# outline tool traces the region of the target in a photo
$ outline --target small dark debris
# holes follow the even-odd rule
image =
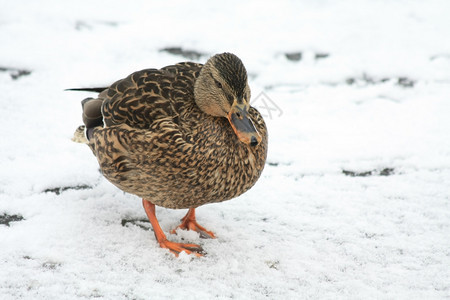
[[[44,193],[51,192],[56,193],[54,194],[59,195],[63,192],[67,190],[79,190],[88,189],[92,189],[92,186],[86,185],[80,185],[76,186],[70,186],[62,187],[50,188],[46,189],[43,191]]]
[[[375,84],[379,83],[386,82],[386,79],[384,78],[381,80],[377,80],[370,76],[364,73],[360,78],[355,77],[347,78],[345,82],[349,85],[358,84],[368,85],[369,84]]]
[[[368,239],[371,239],[377,236],[377,234],[375,233],[364,233],[364,237]]]
[[[394,168],[384,168],[384,169],[380,171],[379,175],[382,176],[388,176],[393,175],[394,171]]]
[[[394,168],[385,168],[381,170],[374,170],[362,172],[358,172],[347,170],[342,170],[342,173],[347,176],[354,177],[358,177],[377,176],[389,176],[394,174]]]
[[[270,166],[289,166],[293,163],[289,162],[282,162],[270,161],[266,161],[266,165],[267,164]]]
[[[0,72],[8,72],[12,79],[15,80],[23,76],[26,76],[31,74],[31,70],[12,68],[4,67],[0,67]]]
[[[302,58],[302,52],[294,52],[290,53],[285,53],[285,56],[288,60],[293,61],[300,61]]]
[[[347,84],[350,85],[354,84],[356,81],[356,79],[354,78],[347,78],[346,81]]]
[[[328,53],[317,53],[316,52],[315,57],[316,60],[328,58],[331,55]]]
[[[399,85],[403,87],[408,88],[414,87],[415,83],[415,81],[406,77],[399,77],[397,83]]]
[[[347,176],[356,177],[364,177],[372,175],[373,171],[359,172],[350,171],[346,170],[342,170],[343,174]]]
[[[279,265],[281,263],[277,260],[275,261],[267,261],[265,262],[268,267],[272,269],[279,270]]]
[[[130,223],[141,228],[145,230],[149,230],[149,226],[145,226],[145,225],[139,223],[145,223],[148,225],[150,225],[150,223],[148,219],[122,219],[121,221],[121,225],[124,226],[125,226],[129,223]]]
[[[206,54],[199,52],[195,50],[187,50],[183,49],[180,47],[168,47],[166,48],[160,49],[160,52],[167,52],[171,54],[176,55],[182,56],[189,59],[198,59]]]
[[[55,270],[62,265],[60,264],[62,263],[58,263],[49,261],[48,262],[44,262],[42,265],[42,267],[43,267],[50,270]]]
[[[24,219],[22,216],[18,215],[9,215],[5,213],[2,215],[0,215],[0,225],[5,225],[9,227],[10,226],[10,222],[16,222],[24,220]]]
[[[346,84],[351,85],[355,84],[366,85],[372,85],[385,83],[391,80],[392,78],[387,77],[383,77],[379,79],[372,77],[367,74],[363,74],[362,77],[352,77],[348,78],[345,80]],[[401,77],[393,79],[396,80],[396,84],[403,87],[408,88],[414,87],[416,81],[406,77]]]

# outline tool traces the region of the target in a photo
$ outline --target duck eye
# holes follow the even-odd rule
[[[222,87],[222,85],[219,81],[215,80],[215,83],[217,87],[221,89]]]

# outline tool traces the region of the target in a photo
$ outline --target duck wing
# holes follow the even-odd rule
[[[194,83],[200,72],[202,65],[200,64],[186,62],[158,69],[147,69],[135,72],[125,78],[115,82],[108,88],[99,94],[99,98],[103,100],[102,107],[102,111],[104,126],[107,127],[122,124],[126,124],[133,128],[146,129],[150,128],[154,122],[161,119],[172,118],[177,121],[178,116],[195,104],[193,91],[194,87]]]

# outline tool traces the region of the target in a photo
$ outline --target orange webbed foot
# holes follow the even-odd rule
[[[195,216],[195,208],[191,208],[188,212],[185,217],[182,218],[182,223],[170,232],[175,235],[178,228],[185,230],[191,230],[199,233],[201,238],[216,238],[216,237],[213,232],[207,230],[203,227],[197,223]]]
[[[177,243],[169,241],[166,237],[160,226],[155,214],[155,205],[147,200],[143,199],[143,205],[150,222],[152,226],[157,240],[160,246],[167,249],[178,257],[181,252],[185,252],[188,254],[193,254],[198,257],[203,256],[204,252],[201,246],[194,244]]]
[[[192,244],[180,243],[172,242],[166,239],[159,242],[159,243],[162,248],[166,248],[172,253],[176,256],[178,257],[181,252],[185,252],[188,254],[193,254],[199,257],[203,256],[204,252],[202,247],[196,244]]]

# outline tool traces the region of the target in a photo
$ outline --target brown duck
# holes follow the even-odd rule
[[[241,60],[231,52],[212,56],[204,65],[190,62],[185,62],[157,69],[147,69],[136,72],[106,88],[87,89],[99,93],[98,98],[88,98],[82,101],[84,125],[77,132],[78,138],[85,133],[85,140],[96,156],[102,172],[107,179],[123,191],[139,196],[143,199],[143,205],[160,246],[168,249],[177,256],[182,251],[200,256],[203,250],[199,245],[170,242],[159,225],[155,212],[155,205],[177,209],[185,208],[189,209],[178,228],[197,231],[204,237],[215,238],[214,234],[197,224],[194,210],[201,205],[229,200],[249,190],[259,178],[265,165],[268,138],[266,125],[260,113],[249,104],[250,96],[246,70]]]

